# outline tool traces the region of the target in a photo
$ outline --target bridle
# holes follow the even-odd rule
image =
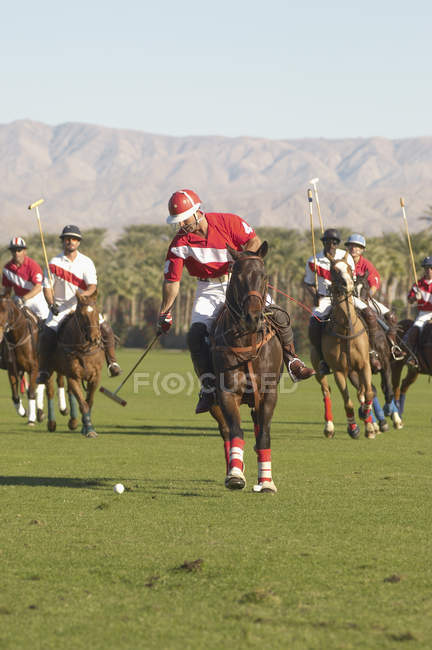
[[[14,330],[16,326],[19,322],[21,318],[25,318],[21,311],[17,308],[18,312],[17,316],[13,320],[14,312],[14,306],[12,301],[9,296],[0,296],[0,301],[5,302],[7,309],[7,319],[3,326],[3,336],[5,337],[6,334]],[[27,341],[31,334],[27,333],[24,337],[13,344],[8,341],[8,345],[13,345],[13,347],[18,347],[23,344]]]
[[[234,318],[241,321],[246,318],[245,308],[250,298],[254,297],[258,298],[260,305],[260,312],[262,312],[265,306],[268,281],[267,275],[264,275],[264,284],[263,291],[250,290],[239,300],[238,295],[228,295],[238,293],[233,282],[237,276],[233,275],[228,288],[225,300],[228,309]],[[246,255],[238,259],[234,262],[233,271],[237,264],[241,264],[250,260],[259,260],[264,270],[264,263],[263,258],[257,255]]]
[[[99,323],[95,324],[86,321],[84,316],[80,310],[81,305],[77,305],[77,307],[74,312],[73,315],[75,321],[78,329],[80,333],[80,337],[84,339],[89,345],[99,345],[101,338]],[[98,336],[92,338],[91,333],[95,328],[98,332]],[[85,304],[83,308],[89,308],[94,309],[93,305]]]

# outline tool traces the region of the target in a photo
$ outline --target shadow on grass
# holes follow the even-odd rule
[[[219,487],[220,482],[212,479],[194,479],[172,480],[167,483],[156,483],[151,479],[124,478],[122,479],[126,484],[126,492],[138,492],[142,490],[149,496],[153,498],[167,494],[188,497],[209,497],[218,496],[208,492],[208,488]],[[86,479],[67,477],[0,476],[0,486],[48,487],[73,488],[111,491],[114,484],[118,482],[118,477],[110,477]],[[207,490],[204,492],[193,491],[193,488]]]
[[[116,434],[125,435],[150,435],[163,436],[186,437],[219,437],[218,430],[209,431],[205,431],[205,426],[197,427],[146,425],[109,425],[105,427],[101,426],[97,427],[102,435]]]

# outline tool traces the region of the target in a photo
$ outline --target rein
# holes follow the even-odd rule
[[[71,355],[76,352],[84,356],[89,356],[94,354],[102,347],[101,343],[102,339],[100,333],[99,325],[89,325],[88,329],[99,329],[99,335],[95,341],[89,340],[86,326],[82,326],[80,315],[77,309],[73,312],[73,316],[69,322],[72,322],[72,320],[76,323],[79,335],[84,341],[69,344],[62,341],[58,341],[57,345],[64,349],[65,354]]]

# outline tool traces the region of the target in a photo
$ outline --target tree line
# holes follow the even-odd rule
[[[169,244],[174,233],[170,226],[134,225],[129,227],[113,242],[107,241],[107,230],[96,228],[84,230],[80,251],[93,259],[98,272],[98,289],[99,307],[106,315],[123,345],[137,347],[144,346],[152,337],[161,299],[164,261]],[[302,285],[306,260],[312,255],[311,232],[267,227],[257,229],[257,234],[269,243],[266,265],[272,298],[290,313],[298,347],[302,349],[306,343],[310,300]],[[400,318],[412,316],[412,310],[405,299],[413,279],[406,235],[401,232],[368,238],[365,256],[373,262],[381,276],[381,287],[377,298],[385,304],[393,307]],[[180,292],[173,310],[174,323],[170,334],[162,339],[163,344],[170,347],[182,347],[189,324],[196,282],[185,270],[182,278]],[[428,255],[432,255],[432,232],[428,229],[410,235],[418,276],[422,275],[421,260]],[[39,235],[26,236],[28,254],[44,266]],[[61,247],[58,235],[45,235],[48,258],[58,253]],[[11,258],[8,250],[3,250],[0,259],[2,266]],[[341,227],[342,244],[352,231]],[[321,248],[320,231],[315,231],[317,249]]]

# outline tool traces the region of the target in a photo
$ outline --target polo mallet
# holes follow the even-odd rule
[[[102,386],[98,390],[109,398],[121,405],[125,407],[127,403],[125,400],[118,396],[118,393],[123,386],[141,362],[151,349],[158,338],[161,334],[161,332],[158,332],[147,347],[131,370],[130,371],[118,387],[117,389],[112,392],[106,388]]]
[[[47,271],[50,287],[52,294],[54,300],[54,294],[52,276],[50,270],[46,251],[43,234],[39,212],[39,206],[45,202],[43,198],[27,206],[29,210],[35,209],[39,228],[41,241],[45,263]]]
[[[308,195],[309,208],[310,220],[310,224],[312,240],[312,245],[314,261],[315,277],[315,283],[316,295],[318,299],[318,285],[317,264],[316,251],[315,242],[314,229],[313,218],[313,214],[312,201],[313,201],[311,189],[308,189],[307,195]]]
[[[404,200],[401,196],[400,200],[400,204],[402,209],[403,219],[405,224],[408,243],[413,273],[416,286],[418,283],[415,264],[409,232],[407,220],[405,210],[405,205]]]
[[[323,223],[321,215],[320,206],[317,187],[317,183],[319,182],[319,178],[314,178],[309,181],[309,183],[313,185],[318,214],[320,224],[321,232],[323,235],[324,231]]]

